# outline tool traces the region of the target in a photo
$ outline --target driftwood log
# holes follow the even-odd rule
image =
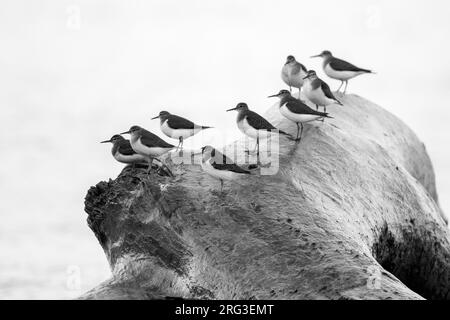
[[[174,179],[127,166],[115,180],[99,183],[88,191],[85,202],[89,225],[104,250],[112,271],[112,278],[83,295],[81,299],[159,299],[168,297],[224,299],[450,299],[450,239],[446,219],[439,206],[432,165],[424,146],[410,129],[396,117],[380,107],[356,95],[338,96],[345,106],[328,108],[334,119],[305,125],[303,140],[298,144],[280,137],[279,152],[279,169],[275,175],[252,175],[235,183],[226,182],[223,194],[219,192],[219,182],[206,175],[197,164],[173,165]],[[267,111],[266,117],[281,129],[296,134],[296,125],[281,117],[276,105]]]

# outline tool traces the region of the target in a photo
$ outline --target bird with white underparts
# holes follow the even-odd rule
[[[302,137],[303,129],[303,123],[309,122],[324,118],[332,118],[326,113],[317,111],[312,109],[301,101],[295,98],[291,95],[289,91],[285,90],[280,90],[279,94],[270,95],[269,97],[277,97],[280,99],[279,106],[280,113],[285,117],[290,120],[296,123],[297,129],[296,141],[300,142]]]
[[[341,84],[337,91],[339,91],[345,82],[344,95],[346,92],[348,84],[348,80],[362,74],[375,73],[370,70],[357,67],[349,62],[342,60],[333,56],[331,52],[326,50],[321,53],[317,55],[310,57],[312,58],[319,57],[323,58],[323,70],[327,76],[333,79],[340,80]]]
[[[113,145],[111,151],[114,158],[119,162],[127,164],[132,164],[134,168],[134,165],[140,163],[147,163],[147,158],[140,154],[135,152],[130,145],[130,141],[124,138],[120,135],[114,135],[108,140],[102,141],[99,143],[112,143]]]
[[[257,154],[259,157],[259,144],[260,138],[266,138],[271,133],[277,133],[291,137],[289,134],[276,128],[269,122],[264,118],[255,112],[251,111],[246,103],[238,103],[236,107],[226,110],[227,112],[232,111],[238,111],[236,122],[239,129],[245,135],[254,139],[256,139],[256,144],[255,149],[257,150]]]
[[[314,70],[309,70],[307,75],[304,78],[305,82],[303,87],[304,89],[304,94],[309,101],[316,105],[316,109],[317,111],[319,106],[324,107],[324,111],[326,114],[326,106],[334,104],[343,105],[333,94],[328,84],[319,78]]]
[[[120,134],[130,134],[131,136],[130,144],[133,150],[137,153],[141,155],[145,156],[149,164],[148,172],[150,172],[154,158],[155,159],[159,160],[163,166],[167,169],[168,173],[173,176],[170,170],[162,161],[156,158],[172,150],[175,146],[168,143],[156,135],[136,125],[132,127],[127,131]]]
[[[289,55],[285,63],[282,68],[281,75],[282,80],[288,85],[292,92],[291,88],[294,87],[299,89],[299,100],[300,98],[300,93],[304,82],[303,78],[307,75],[307,70],[305,66],[297,61],[293,55]]]
[[[169,137],[174,139],[178,139],[179,143],[176,149],[178,152],[178,149],[183,149],[183,143],[184,139],[188,138],[194,135],[203,130],[208,129],[213,127],[198,125],[189,120],[179,116],[170,113],[166,111],[161,111],[158,116],[151,119],[160,119],[160,127],[162,132]]]
[[[211,146],[207,145],[202,148],[202,159],[201,166],[204,172],[217,179],[220,180],[221,186],[221,193],[223,189],[224,180],[234,180],[240,177],[245,176],[251,174],[251,172],[240,167],[224,154],[223,154]]]

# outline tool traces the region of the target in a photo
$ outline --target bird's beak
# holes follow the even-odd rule
[[[106,140],[104,141],[99,142],[101,143],[108,143],[112,141],[110,140]]]
[[[304,80],[310,77],[308,74],[307,76],[303,77],[303,81]]]
[[[122,134],[120,135],[125,134],[130,134],[132,132],[128,131],[127,131],[119,134]]]
[[[317,54],[319,55],[314,55],[309,58],[312,58],[321,57],[321,54]]]
[[[151,120],[153,120],[159,118],[159,114],[158,116],[151,118]]]
[[[235,108],[233,108],[226,110],[227,112],[236,110],[236,106]]]
[[[268,98],[274,97],[278,97],[278,94],[276,94],[268,96]]]

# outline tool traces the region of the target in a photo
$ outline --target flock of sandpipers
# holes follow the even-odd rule
[[[250,110],[246,103],[240,103],[234,108],[226,111],[237,111],[237,126],[245,135],[256,140],[255,150],[259,160],[259,139],[270,134],[281,134],[297,142],[301,141],[304,123],[327,118],[331,118],[326,111],[327,106],[334,104],[343,105],[340,101],[335,97],[327,84],[317,76],[315,71],[307,70],[305,66],[297,61],[294,56],[289,55],[281,71],[281,78],[288,85],[290,90],[282,90],[278,93],[270,96],[279,98],[279,110],[282,115],[297,124],[297,132],[295,138],[291,135],[276,128],[268,121],[260,115]],[[163,169],[172,176],[171,170],[157,158],[175,148],[182,151],[184,139],[190,137],[203,130],[211,127],[198,125],[189,120],[162,110],[154,119],[159,119],[161,131],[169,137],[178,140],[177,147],[165,141],[156,135],[138,126],[133,126],[127,131],[113,136],[110,140],[102,141],[102,143],[113,143],[112,154],[117,161],[128,164],[148,163],[148,172],[150,172],[154,159],[158,160],[161,164],[158,170]],[[202,167],[205,172],[220,180],[222,189],[224,180],[232,180],[240,175],[250,174],[250,171],[239,166],[226,156],[211,146],[206,146],[202,149]],[[312,57],[323,57],[323,69],[326,75],[341,82],[338,92],[345,82],[344,95],[347,89],[348,80],[364,73],[372,73],[371,70],[359,68],[350,63],[333,56],[330,51],[324,51],[320,54]],[[316,110],[312,109],[301,100],[300,96],[301,90],[308,100],[316,106]],[[299,89],[298,99],[291,95],[292,87]],[[120,134],[131,134],[131,139],[126,141]],[[319,112],[319,106],[324,108],[323,112]]]

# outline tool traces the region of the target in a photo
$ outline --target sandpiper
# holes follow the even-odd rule
[[[161,131],[169,137],[174,139],[178,139],[179,143],[176,149],[177,150],[180,148],[182,151],[184,139],[188,138],[205,129],[212,128],[208,126],[201,126],[195,124],[191,121],[182,117],[172,114],[166,111],[161,111],[158,116],[151,119],[160,119],[160,125]]]
[[[262,138],[267,137],[268,133],[275,132],[285,135],[290,136],[289,134],[276,128],[264,118],[255,112],[251,111],[248,107],[246,103],[238,103],[236,107],[226,110],[227,112],[235,110],[239,112],[236,121],[239,129],[246,135],[252,138],[256,139],[256,143],[257,155],[259,155],[259,139]]]
[[[285,63],[282,68],[281,75],[282,80],[288,85],[291,91],[291,87],[295,87],[299,89],[299,100],[300,98],[300,93],[304,82],[303,78],[307,75],[307,70],[305,66],[297,61],[293,55],[289,55]]]
[[[369,73],[373,73],[371,70],[359,68],[352,64],[343,60],[334,57],[330,51],[326,50],[321,53],[311,57],[319,57],[323,58],[323,69],[326,75],[333,79],[340,80],[341,84],[337,91],[338,93],[345,81],[344,95],[346,92],[348,84],[348,80],[353,78],[359,75]]]
[[[154,159],[166,153],[175,147],[175,146],[166,142],[156,135],[136,125],[132,127],[127,131],[120,134],[131,134],[131,139],[130,143],[133,150],[139,154],[144,155],[149,163],[149,167],[148,171],[150,171],[152,164]],[[163,164],[168,170],[171,175],[172,175],[169,169]]]
[[[320,119],[325,117],[330,118],[327,113],[319,112],[312,109],[305,104],[301,101],[293,97],[288,90],[281,90],[278,94],[270,95],[269,97],[277,97],[281,99],[279,105],[281,114],[288,119],[296,123],[297,129],[296,141],[301,141],[301,138],[303,130],[303,123],[304,123]]]
[[[322,80],[317,76],[315,71],[309,69],[307,76],[303,78],[305,79],[304,88],[304,93],[308,100],[309,100],[316,105],[316,110],[318,110],[318,106],[323,106],[326,114],[326,107],[332,104],[336,104],[343,105],[339,100],[337,100],[331,91],[329,86]]]
[[[221,184],[221,191],[222,193],[224,180],[233,180],[241,176],[250,174],[250,171],[244,169],[240,167],[236,164],[229,158],[211,146],[207,145],[202,148],[202,162],[201,164],[203,171],[215,178],[219,179]]]
[[[101,141],[101,143],[111,143],[113,144],[111,152],[114,158],[119,162],[127,164],[132,164],[133,166],[137,163],[145,163],[148,159],[144,156],[135,152],[132,148],[129,141],[120,135],[113,135],[110,140]]]

